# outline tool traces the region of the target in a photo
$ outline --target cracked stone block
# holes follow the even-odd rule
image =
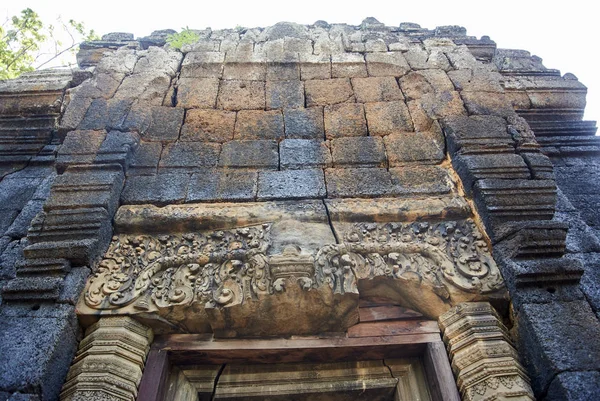
[[[263,169],[277,169],[279,165],[278,145],[276,141],[262,140],[251,140],[247,141],[232,141],[224,143],[219,162],[219,167],[236,168]]]
[[[324,110],[324,121],[326,138],[330,139],[349,136],[367,136],[367,124],[363,104],[349,103],[329,106],[326,106]]]
[[[180,173],[160,173],[155,175],[131,176],[127,178],[125,186],[121,195],[121,204],[149,204],[162,205],[176,203],[182,203],[186,197],[187,193],[188,184],[190,180],[190,174]]]
[[[352,84],[357,102],[365,103],[366,102],[378,102],[387,101],[404,100],[402,93],[396,80],[394,77],[370,77],[366,78],[352,78]]]
[[[0,183],[0,208],[10,210],[22,210],[23,208],[36,192],[37,188],[44,180],[43,178],[4,178]]]
[[[393,187],[390,174],[386,168],[332,168],[325,170],[325,179],[327,187],[327,193],[329,198],[349,197],[354,197],[367,198],[380,196],[391,195]]]
[[[283,169],[296,169],[320,167],[331,167],[331,155],[327,143],[321,140],[293,139],[285,139],[280,144],[280,167]]]
[[[238,112],[235,125],[234,136],[235,140],[281,140],[284,136],[284,124],[282,112],[278,110],[267,111],[249,110],[243,110]]]
[[[220,86],[217,104],[219,108],[230,110],[258,109],[262,111],[265,107],[265,82],[261,81],[226,80],[222,80]]]
[[[384,136],[395,133],[413,131],[413,126],[411,116],[405,103],[401,101],[394,101],[392,102],[386,102],[366,103],[364,106],[369,134],[375,136]]]
[[[326,196],[323,170],[319,169],[310,169],[306,170],[263,171],[259,173],[257,199],[262,200],[285,199],[322,198]]]
[[[80,130],[92,130],[115,129],[120,128],[125,120],[131,104],[131,100],[121,99],[112,99],[106,100],[101,98],[99,99],[94,99],[90,105],[83,119],[77,128]]]
[[[354,94],[349,79],[345,78],[335,78],[337,79],[311,80],[305,81],[306,107],[324,105],[331,105],[339,103],[354,102]]]
[[[332,157],[334,167],[342,167],[346,166],[355,167],[386,167],[387,162],[384,145],[382,138],[381,137],[352,137],[336,138],[331,141]]]
[[[190,108],[195,108],[208,109],[215,108],[216,104],[217,96],[219,89],[219,79],[215,78],[180,78],[177,84],[177,107]]]
[[[207,167],[216,166],[219,160],[219,156],[221,148],[220,144],[209,142],[178,142],[169,144],[164,147],[159,165],[159,169],[170,168],[176,168],[195,169],[203,167]]]
[[[344,78],[367,77],[367,72],[365,60],[363,55],[359,53],[342,53],[340,54],[335,54],[331,56],[331,72],[332,78]]]
[[[388,76],[401,77],[410,71],[410,67],[401,52],[374,52],[366,54],[366,59],[368,75],[374,77]]]
[[[208,110],[194,109],[186,111],[185,121],[181,130],[181,141],[195,141],[218,142],[225,142],[233,139],[234,135],[234,130],[236,119],[236,113],[231,111],[217,110]]]
[[[310,107],[312,108],[290,109],[283,110],[284,118],[285,138],[296,139],[317,139],[322,140],[324,137],[324,126],[323,107]]]
[[[258,172],[242,171],[212,170],[207,170],[193,175],[189,184],[186,202],[213,201],[250,201],[255,199],[257,188]]]
[[[304,83],[299,80],[279,80],[275,81],[266,81],[266,107],[268,110],[273,109],[303,108],[305,103],[304,96]]]
[[[445,147],[444,138],[441,132],[435,132],[430,131],[426,132],[405,132],[387,135],[384,139],[385,147],[390,167],[413,163],[432,164],[440,163],[445,157]]]

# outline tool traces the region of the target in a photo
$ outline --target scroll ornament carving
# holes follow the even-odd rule
[[[93,309],[117,309],[131,304],[142,311],[156,305],[160,308],[202,302],[208,307],[235,305],[260,296],[284,291],[292,283],[306,290],[326,285],[339,294],[358,292],[357,280],[381,277],[418,283],[428,282],[442,299],[449,299],[448,285],[473,293],[489,293],[503,288],[503,281],[482,237],[471,220],[457,222],[429,223],[356,223],[344,238],[344,243],[327,245],[321,248],[315,256],[305,253],[297,246],[288,246],[281,254],[268,256],[270,224],[228,230],[178,235],[116,235],[94,275],[89,279],[85,295],[85,303]]]

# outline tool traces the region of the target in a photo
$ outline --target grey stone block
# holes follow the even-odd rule
[[[15,277],[17,264],[24,259],[23,253],[23,249],[28,245],[27,239],[20,239],[11,242],[7,245],[5,249],[0,256],[0,279],[11,279]]]
[[[100,147],[96,156],[94,162],[100,164],[120,164],[125,170],[130,162],[131,157],[139,142],[139,137],[137,133],[116,131],[110,131],[107,135],[104,141]]]
[[[270,169],[277,170],[279,163],[278,145],[276,141],[264,140],[251,140],[249,141],[231,141],[224,144],[219,162],[219,167],[238,168],[265,169]]]
[[[91,273],[90,269],[86,267],[77,267],[72,269],[65,277],[62,283],[61,291],[56,302],[75,305],[82,293],[86,283],[87,279]]]
[[[44,179],[38,186],[35,192],[32,197],[32,200],[45,200],[49,197],[52,185],[57,175],[54,171]]]
[[[168,141],[177,140],[182,126],[185,112],[186,111],[182,108],[155,106],[148,109],[147,107],[137,106],[130,111],[124,125],[124,129],[135,131],[139,132],[142,139],[149,141]]]
[[[24,308],[19,306],[14,311],[9,305],[3,305],[0,315],[0,353],[3,357],[3,361],[0,365],[0,380],[3,390],[11,392],[33,393],[40,394],[40,398],[46,400],[57,400],[63,382],[76,350],[79,333],[79,328],[73,306],[66,307],[57,305],[52,306],[53,310],[49,315],[43,307],[33,311],[31,306]]]
[[[323,107],[313,107],[311,108],[289,109],[284,110],[284,116],[285,134],[286,138],[295,139],[309,139],[322,140],[324,137],[324,132]]]
[[[305,103],[304,94],[304,86],[303,81],[297,80],[281,80],[277,81],[266,81],[266,106],[267,110],[274,109],[288,109],[303,108]]]
[[[10,236],[14,238],[21,238],[27,236],[27,231],[33,218],[42,210],[44,202],[43,200],[30,200],[25,206],[13,222],[11,226],[7,230],[5,235]]]
[[[325,170],[325,179],[327,187],[328,198],[355,197],[366,198],[389,195],[393,192],[393,186],[390,174],[385,168],[333,168]]]
[[[514,142],[507,130],[507,126],[506,122],[502,117],[492,116],[453,116],[442,120],[442,125],[446,135],[449,153],[479,153],[497,150],[497,151],[514,149]]]
[[[0,209],[0,235],[5,235],[6,232],[13,223],[16,218],[19,214],[19,210],[9,209]]]
[[[19,179],[5,178],[0,183],[0,209],[5,208],[15,210],[21,210],[34,195],[39,185],[43,182],[43,178],[35,178]]]
[[[340,167],[344,166],[355,167],[386,167],[387,163],[383,139],[379,137],[343,137],[333,139],[331,143],[333,163],[334,167]]]
[[[510,153],[504,153],[502,154],[472,155],[460,155],[452,159],[453,166],[461,178],[466,192],[470,195],[475,182],[481,179],[526,179],[530,178],[530,174],[529,169],[522,157],[518,155]]]
[[[121,202],[124,204],[142,204],[147,203],[161,205],[172,203],[182,203],[186,197],[190,174],[180,173],[167,173],[161,174],[147,176],[131,176],[127,178],[125,186],[121,196]]]
[[[122,129],[122,127],[131,105],[131,99],[124,100],[116,99],[107,100],[99,97],[92,102],[79,126],[78,129],[83,130]]]
[[[141,175],[156,174],[163,147],[162,143],[158,142],[141,142],[133,155],[131,162],[127,171],[127,175]]]
[[[588,372],[562,372],[555,377],[550,386],[544,401],[583,401],[600,400],[600,372],[596,371]]]
[[[325,197],[326,193],[323,172],[321,169],[312,169],[308,170],[298,170],[268,171],[259,173],[257,199],[260,200],[285,199],[320,198]]]
[[[176,143],[168,144],[164,147],[159,165],[159,169],[175,169],[196,170],[200,168],[216,166],[219,160],[219,156],[221,149],[221,145],[217,143],[207,142],[178,142]]]
[[[517,313],[518,347],[523,354],[524,363],[529,372],[535,394],[539,395],[545,392],[556,375],[565,371],[591,371],[600,369],[600,323],[586,301],[576,301],[572,302],[557,302],[545,304],[524,304]]]
[[[438,195],[450,193],[453,187],[451,179],[448,170],[435,166],[419,166],[411,167],[406,166],[402,167],[389,169],[393,186],[393,194],[398,195]]]
[[[255,199],[258,176],[257,172],[221,170],[208,170],[193,175],[189,184],[186,202],[217,201],[249,201]]]
[[[320,167],[331,167],[331,154],[326,142],[319,140],[295,139],[285,139],[280,144],[280,167],[283,169],[296,169]]]

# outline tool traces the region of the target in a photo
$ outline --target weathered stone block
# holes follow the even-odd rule
[[[225,52],[209,51],[207,52],[190,52],[186,54],[181,66],[181,77],[186,78],[221,78],[223,71],[223,65],[225,57]]]
[[[436,164],[441,162],[445,157],[445,145],[443,135],[439,132],[429,131],[419,133],[407,132],[392,134],[384,137],[385,149],[390,167],[399,166],[412,163],[429,164]]]
[[[280,144],[280,165],[281,169],[296,169],[320,167],[331,167],[331,154],[326,142],[319,140],[295,139],[285,139]]]
[[[437,166],[418,166],[412,167],[404,166],[389,169],[393,187],[392,191],[394,195],[440,195],[450,193],[454,186],[452,183],[448,170]]]
[[[158,166],[163,147],[162,143],[156,142],[141,142],[133,155],[127,174],[129,175],[144,174],[156,174]]]
[[[44,202],[43,200],[30,200],[24,207],[5,232],[5,235],[15,238],[27,237],[27,231],[33,218],[40,212],[41,213]],[[1,210],[0,214],[10,217],[11,215],[10,211]],[[3,232],[2,227],[2,217],[0,217],[0,232]]]
[[[414,130],[411,117],[408,109],[405,103],[401,101],[396,101],[392,102],[387,102],[365,103],[365,112],[369,134],[373,136],[384,136],[395,133],[405,132]]]
[[[350,103],[328,106],[324,108],[324,118],[325,134],[327,139],[331,139],[340,137],[355,136],[367,136],[367,125],[365,117],[364,108],[362,104]]]
[[[309,139],[322,140],[324,137],[324,126],[323,107],[310,107],[312,108],[288,109],[283,111],[284,117],[285,137],[292,139]]]
[[[122,166],[125,171],[127,168],[132,154],[137,147],[140,139],[138,134],[133,132],[110,131],[103,142],[94,160],[94,163],[99,164],[118,164]]]
[[[124,128],[131,131],[139,132],[142,139],[149,141],[162,141],[177,140],[182,126],[185,112],[182,108],[155,106],[149,108],[146,106],[134,106],[129,113],[124,124]]]
[[[301,80],[312,80],[331,79],[331,66],[330,55],[318,55],[306,54],[300,53],[300,62]]]
[[[424,95],[419,99],[414,101],[413,100],[415,108],[419,108],[425,111],[426,115],[430,118],[435,119],[439,119],[447,117],[467,114],[463,104],[463,102],[458,92],[454,91],[442,91],[444,92],[428,93]]]
[[[225,142],[233,139],[236,116],[235,112],[216,110],[204,110],[195,109],[186,111],[185,121],[181,129],[181,141]]]
[[[432,69],[440,69],[446,71],[450,69],[450,64],[443,52],[436,49],[434,49],[427,51],[415,46],[411,46],[404,54],[404,56],[410,66],[413,70]],[[390,44],[390,50],[392,50],[392,46]]]
[[[106,137],[106,131],[86,131],[78,130],[69,132],[59,150],[56,163],[59,170],[65,168],[69,165],[80,164],[88,164],[93,162],[102,144]]]
[[[185,108],[199,108],[208,109],[215,108],[216,106],[217,95],[219,90],[219,79],[215,78],[180,78],[177,84],[177,106]]]
[[[409,66],[401,52],[377,52],[366,54],[366,58],[368,75],[377,77],[382,76],[391,76],[400,77],[404,75],[410,70],[410,66]]]
[[[511,104],[503,93],[471,92],[462,92],[461,95],[467,110],[471,115],[495,115],[504,117],[508,117],[514,115],[514,111]]]
[[[234,136],[235,140],[281,140],[284,136],[284,125],[282,112],[278,110],[267,111],[243,110],[238,112],[235,125]]]
[[[26,179],[6,178],[0,181],[0,209],[15,210],[21,210],[34,195],[39,185],[43,182],[44,178],[30,178]]]
[[[427,94],[446,91],[451,92],[455,90],[454,86],[444,71],[438,70],[423,70],[425,71],[411,72],[400,78],[399,81],[402,91],[408,100],[420,99],[422,97]]]
[[[217,103],[217,107],[228,110],[258,109],[262,111],[265,107],[265,83],[261,81],[223,80],[221,80]]]
[[[452,81],[456,90],[461,91],[473,92],[474,91],[504,93],[504,90],[500,83],[503,79],[502,75],[498,72],[481,69],[463,69],[448,72],[448,76]]]
[[[394,77],[370,77],[366,78],[352,78],[352,84],[357,102],[376,102],[389,101],[404,100],[404,98],[396,80]]]
[[[254,141],[232,141],[224,144],[219,162],[219,167],[238,168],[263,169],[277,169],[279,165],[279,161],[278,146],[276,141],[260,140]]]
[[[255,199],[257,188],[258,172],[237,171],[215,170],[208,170],[193,175],[190,182],[186,199],[186,202],[219,201],[247,201]]]
[[[304,107],[304,83],[299,80],[279,80],[275,81],[266,81],[266,109],[279,109],[302,108]]]
[[[462,179],[465,190],[470,194],[472,188],[476,181],[483,179],[526,179],[530,178],[530,172],[522,157],[518,155],[510,153],[504,154],[465,155],[460,155],[452,159],[452,164]]]
[[[36,311],[22,312],[13,313],[12,307],[3,306],[3,310],[0,316],[0,353],[3,357],[3,362],[0,366],[0,378],[3,388],[9,388],[13,391],[20,391],[26,393],[33,389],[38,389],[42,399],[58,399],[58,395],[77,347],[77,337],[79,329],[73,306],[59,305],[53,305],[53,314],[46,314],[46,308],[41,308]]]
[[[348,166],[353,167],[387,167],[387,162],[384,145],[382,138],[367,136],[369,137],[359,137],[337,138],[331,141],[333,165],[336,167]]]
[[[267,69],[265,56],[263,55],[251,52],[246,52],[235,51],[231,52],[227,52],[223,72],[223,79],[237,79],[257,81],[264,81],[266,78]]]
[[[219,160],[219,156],[221,149],[221,145],[217,143],[207,142],[177,142],[168,144],[164,147],[159,165],[159,169],[172,168],[177,168],[194,169],[198,168],[216,166]]]
[[[389,172],[384,168],[334,168],[325,170],[325,180],[327,187],[328,198],[351,197],[366,198],[389,195],[393,192],[393,186]]]
[[[132,102],[131,100],[125,99],[115,99],[115,98],[107,100],[101,98],[99,99],[94,99],[90,105],[83,119],[77,128],[80,130],[92,130],[117,129],[121,127],[126,117]]]
[[[306,103],[307,107],[314,106],[339,104],[338,103],[354,102],[354,94],[349,79],[345,78],[335,78],[337,79],[313,80],[305,81],[305,85]]]
[[[524,362],[531,376],[533,389],[537,395],[546,392],[556,374],[566,371],[592,371],[597,370],[600,359],[600,344],[597,340],[600,336],[600,324],[586,301],[576,301],[572,302],[559,302],[547,304],[524,304],[518,313],[518,338],[519,348],[525,356]]]
[[[285,199],[320,198],[325,197],[326,193],[323,172],[321,169],[312,169],[308,170],[295,170],[273,171],[259,172],[257,199],[260,200]]]
[[[191,175],[182,173],[169,173],[167,174],[161,174],[146,176],[130,176],[127,180],[121,196],[121,204],[151,204],[162,205],[174,203],[182,203],[186,197],[188,185]]]
[[[597,383],[600,383],[600,372],[596,371],[586,371],[582,372],[563,372],[558,374],[552,381],[548,389],[545,401],[583,401],[600,399],[600,388]]]
[[[502,117],[492,116],[452,116],[443,120],[442,123],[448,142],[448,149],[452,154],[459,153],[484,153],[491,152],[495,153],[513,151],[514,149],[514,143],[507,129],[506,121]]]
[[[332,78],[344,78],[367,77],[367,72],[365,60],[363,55],[359,53],[342,53],[340,54],[333,54],[331,57],[331,72]]]

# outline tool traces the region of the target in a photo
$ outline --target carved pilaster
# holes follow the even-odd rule
[[[88,400],[135,400],[137,395],[137,388],[141,379],[146,356],[153,338],[152,331],[145,326],[128,317],[106,317],[101,319],[87,330],[85,338],[81,342],[78,351],[69,371],[61,393],[61,401]]]
[[[452,361],[452,368],[457,379],[458,386],[465,401],[490,400],[535,400],[527,375],[518,360],[518,355],[510,341],[507,330],[501,322],[497,313],[488,302],[472,302],[460,304],[441,316],[439,321]]]

